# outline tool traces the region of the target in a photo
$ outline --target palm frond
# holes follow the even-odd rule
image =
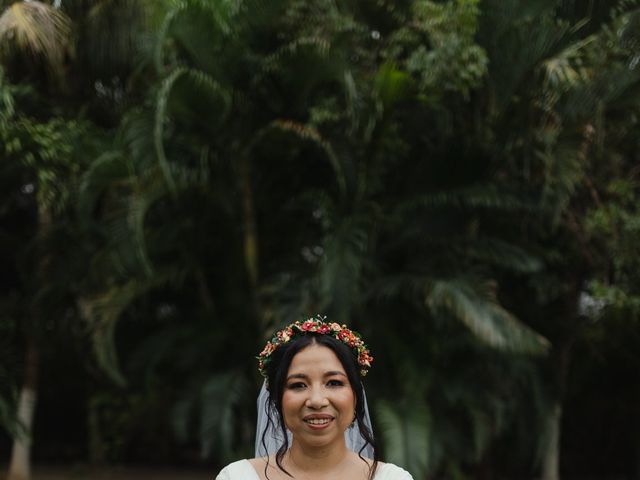
[[[406,214],[418,209],[456,208],[465,210],[486,209],[517,212],[533,212],[537,207],[536,202],[519,193],[518,194],[503,190],[494,185],[475,185],[472,186],[442,191],[428,194],[412,196],[410,200],[399,204],[397,208],[397,214]]]
[[[500,239],[487,237],[479,237],[470,241],[462,239],[463,241],[459,248],[460,254],[481,261],[483,264],[494,265],[511,271],[525,273],[532,273],[538,271],[542,266],[540,259],[532,255],[519,246]],[[458,248],[454,239],[451,243],[454,249]]]
[[[394,65],[390,63],[385,63],[378,71],[374,79],[374,90],[377,97],[381,103],[384,110],[389,110],[399,102],[408,98],[414,85],[414,83],[410,75],[399,69]]]
[[[173,408],[171,419],[174,432],[181,441],[186,441],[191,437],[192,427],[195,422],[198,426],[198,438],[200,445],[202,458],[208,458],[214,451],[219,459],[227,461],[234,457],[234,446],[237,436],[237,425],[241,422],[236,413],[238,407],[248,395],[249,383],[240,370],[233,370],[228,372],[213,374],[187,388]]]
[[[260,69],[258,73],[252,80],[252,88],[265,93],[265,100],[275,111],[290,110],[302,113],[308,108],[309,100],[317,90],[324,86],[339,86],[348,92],[348,65],[342,49],[325,38],[319,37],[302,37],[293,40],[260,60]]]
[[[69,19],[62,11],[58,10],[47,4],[37,1],[16,1],[4,11],[0,17],[0,45],[4,48],[14,45],[20,50],[29,51],[35,55],[44,57],[52,69],[57,70],[61,67],[65,56],[69,51],[70,47],[71,23]]]
[[[238,420],[233,409],[248,395],[249,383],[239,370],[213,376],[206,381],[203,386],[201,400],[202,416],[200,424],[200,436],[202,456],[206,457],[213,451],[220,452],[222,457],[228,460],[232,457],[232,446],[235,438],[234,429],[234,420]]]
[[[251,147],[267,139],[267,134],[271,131],[275,130],[291,134],[302,140],[311,142],[319,147],[326,156],[334,170],[337,184],[342,195],[346,192],[346,179],[342,164],[339,158],[334,151],[330,143],[324,139],[320,132],[315,128],[293,120],[278,119],[272,122],[256,134],[255,139],[251,142]]]
[[[170,190],[158,165],[154,164],[135,172],[132,165],[134,161],[121,151],[108,152],[95,161],[83,177],[80,186],[77,207],[83,221],[87,222],[92,218],[97,200],[104,199],[101,211],[102,222],[108,243],[103,251],[98,253],[94,259],[98,264],[102,262],[117,267],[115,273],[120,276],[152,276],[154,269],[148,246],[148,234],[155,231],[153,225],[146,225],[147,214],[163,199],[170,197],[175,201],[182,192],[192,193],[196,188],[201,190],[208,184],[210,176],[207,158],[207,149],[203,149],[199,163],[192,167],[172,163],[168,167],[174,183],[174,191]]]
[[[175,362],[173,359],[177,356],[181,358],[185,358],[184,351],[185,345],[194,345],[194,338],[201,340],[206,336],[198,329],[199,325],[193,327],[187,328],[182,324],[170,323],[159,330],[151,333],[145,337],[143,341],[139,344],[129,358],[128,367],[135,372],[141,372],[144,376],[149,377],[158,372],[165,362],[169,360],[173,367],[182,362]],[[193,363],[189,363],[186,368],[194,368]],[[169,311],[172,311],[171,306]]]
[[[497,303],[492,287],[481,281],[461,278],[456,278],[451,280],[436,280],[426,299],[427,306],[436,314],[446,313],[462,323],[476,336],[488,345],[503,350],[534,354],[541,354],[546,352],[550,346],[549,341],[518,320],[510,313]]]
[[[116,139],[116,147],[125,151],[131,156],[130,168],[132,173],[143,171],[148,168],[155,168],[158,164],[158,160],[155,151],[155,140],[154,136],[155,120],[155,112],[151,109],[147,110],[135,110],[127,114],[123,119],[121,129]]]
[[[583,57],[585,48],[595,41],[594,35],[578,41],[569,43],[566,47],[543,60],[542,67],[544,74],[544,78],[549,87],[557,91],[565,90],[572,88],[581,83],[588,81],[590,74]]]
[[[107,152],[100,156],[83,175],[79,187],[77,202],[77,208],[80,216],[85,222],[90,219],[100,196],[105,190],[111,187],[121,179],[126,179],[129,175],[129,171],[126,164],[123,160],[121,152],[113,151],[115,152]]]
[[[144,274],[150,277],[153,273],[153,265],[148,251],[146,218],[150,210],[161,200],[170,196],[177,197],[181,192],[203,186],[208,178],[208,171],[206,164],[200,168],[191,169],[174,165],[170,166],[171,175],[175,182],[173,191],[170,190],[161,171],[157,168],[148,169],[143,175],[134,176],[129,180],[130,192],[126,202],[126,215],[121,217],[115,216],[111,235],[113,239],[119,240],[116,245],[133,247],[136,253],[136,257],[142,267]]]
[[[6,82],[4,72],[0,65],[0,126],[4,126],[9,119],[14,115],[15,109],[14,98],[11,85]]]
[[[152,278],[143,280],[133,279],[122,285],[113,285],[103,292],[90,296],[86,296],[78,299],[78,308],[82,317],[87,324],[90,332],[94,350],[98,363],[115,383],[123,386],[126,382],[120,370],[115,341],[115,332],[118,321],[123,313],[136,299],[153,289],[165,285],[169,282],[177,280],[174,272],[169,273],[157,274]]]
[[[169,108],[169,100],[175,88],[183,81],[187,86],[185,95],[197,93],[201,96],[189,97],[193,99],[197,98],[198,106],[197,111],[204,109],[207,115],[206,117],[216,125],[224,119],[228,112],[231,104],[231,95],[211,77],[202,72],[184,67],[180,67],[173,71],[163,82],[158,94],[154,130],[154,144],[159,164],[170,190],[175,192],[176,187],[166,155],[164,147],[164,125]],[[189,106],[196,109],[196,104],[190,101]]]
[[[234,24],[234,2],[210,2],[199,0],[189,0],[180,2],[166,17],[160,29],[155,54],[156,67],[159,72],[163,72],[165,60],[165,50],[170,43],[179,47],[180,51],[180,58],[188,60],[188,66],[210,73],[221,72],[222,67],[219,56],[223,54],[223,46],[230,47],[231,38],[228,37]]]
[[[128,219],[129,229],[134,237],[134,243],[146,275],[152,277],[152,266],[149,258],[145,236],[145,218],[152,205],[159,199],[163,197],[166,191],[165,182],[161,180],[153,183],[147,183],[144,187],[134,189],[130,198],[128,207]]]
[[[557,51],[561,51],[564,45],[563,41],[572,30],[568,24],[557,21],[553,13],[556,6],[554,0],[530,2],[519,0],[509,0],[505,1],[492,1],[484,7],[480,31],[480,43],[487,51],[489,58],[489,82],[495,101],[495,112],[502,113],[520,88],[524,88],[542,63],[549,58],[553,58]],[[549,69],[553,66],[559,68],[560,64],[551,62]]]
[[[360,300],[356,292],[362,291],[362,283],[371,266],[369,257],[370,225],[364,216],[355,215],[336,219],[335,223],[325,234],[322,241],[322,254],[317,272],[317,279],[319,291],[319,311],[329,311],[338,318],[350,318],[352,312]]]
[[[540,206],[551,213],[552,226],[557,226],[571,199],[579,186],[585,172],[586,167],[582,152],[573,145],[573,141],[561,142],[552,149],[537,150],[536,154],[544,169],[544,182]]]
[[[388,274],[372,285],[370,295],[376,299],[387,300],[403,298],[412,302],[419,298],[417,304],[422,303],[425,293],[430,290],[433,282],[433,278],[427,275],[416,273],[397,273],[395,274]]]
[[[426,478],[430,470],[431,416],[427,405],[421,402],[415,401],[408,405],[403,403],[394,405],[386,401],[378,401],[375,407],[378,422],[381,427],[381,434],[385,448],[385,460],[404,466],[415,478]]]
[[[640,9],[640,2],[637,0],[618,0],[617,4],[611,10],[611,16],[615,21],[619,18],[629,14]]]
[[[306,38],[299,38],[281,47],[275,52],[265,58],[262,62],[262,66],[263,74],[273,73],[285,67],[290,60],[297,57],[297,58],[311,62],[311,60],[319,60],[323,63],[323,61],[328,59],[331,48],[331,44],[327,39],[316,37],[308,37]]]

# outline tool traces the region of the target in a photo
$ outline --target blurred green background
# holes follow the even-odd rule
[[[640,479],[640,1],[587,0],[55,0],[50,2],[0,1],[0,461],[8,480],[28,480],[31,465],[73,466],[85,468],[120,465],[203,470],[210,479],[225,462],[252,456],[256,397],[260,384],[255,357],[275,327],[319,313],[362,332],[376,360],[365,383],[383,459],[405,466],[417,480],[556,479]]]

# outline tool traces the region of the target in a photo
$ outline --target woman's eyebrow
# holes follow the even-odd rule
[[[338,375],[346,377],[348,376],[343,372],[341,371],[327,371],[329,372],[325,372],[324,376],[326,377],[331,376]]]
[[[340,376],[347,377],[347,376],[344,372],[340,371],[326,371],[323,376],[326,377],[334,376],[338,375]],[[298,378],[306,380],[309,378],[306,374],[302,373],[295,373],[288,376],[287,380]]]

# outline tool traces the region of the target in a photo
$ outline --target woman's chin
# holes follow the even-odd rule
[[[294,434],[293,438],[294,442],[316,448],[323,447],[328,447],[337,444],[344,444],[344,434],[339,432],[332,428],[325,429],[307,429],[303,432],[299,432],[298,435]]]

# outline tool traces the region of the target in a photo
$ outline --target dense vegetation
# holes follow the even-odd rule
[[[640,3],[635,1],[509,0],[336,0],[60,0],[0,2],[0,415],[2,460],[11,461],[9,480],[27,475],[32,442],[36,461],[151,462],[206,462],[212,467],[252,453],[255,397],[259,384],[254,357],[273,328],[318,312],[361,331],[377,360],[365,382],[385,459],[404,465],[418,479],[638,478],[640,379],[640,160]]]

